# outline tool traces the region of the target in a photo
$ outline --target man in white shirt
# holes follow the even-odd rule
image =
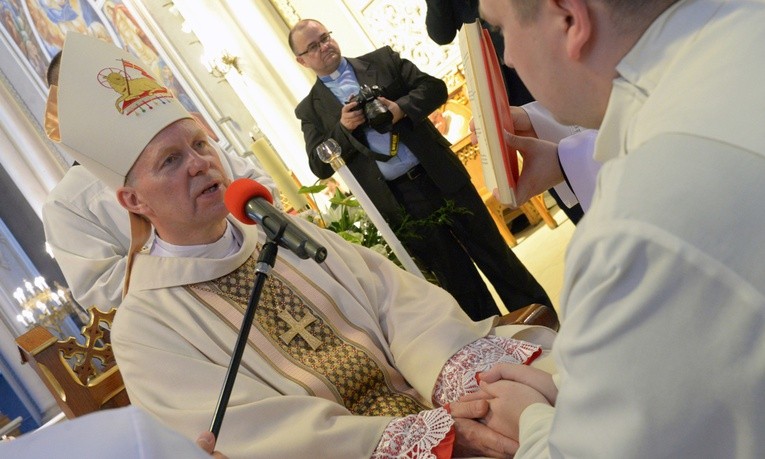
[[[595,159],[602,163],[589,212],[577,228],[568,249],[561,304],[562,324],[552,352],[559,370],[552,392],[549,378],[528,379],[523,367],[501,367],[481,376],[487,395],[503,394],[510,404],[493,403],[490,426],[519,434],[520,446],[516,457],[765,457],[765,400],[765,326],[765,263],[765,213],[756,211],[765,192],[765,133],[763,129],[765,56],[755,46],[765,40],[765,2],[721,0],[654,0],[650,1],[590,0],[551,1],[481,0],[482,16],[505,34],[505,62],[514,66],[537,100],[561,122],[600,130],[595,141]]]
[[[593,129],[586,129],[576,125],[563,125],[554,120],[553,115],[538,102],[532,102],[521,107],[511,107],[515,136],[507,133],[505,137],[507,145],[522,152],[523,158],[523,169],[518,181],[516,192],[520,202],[544,191],[547,184],[554,188],[565,205],[570,207],[579,203],[584,213],[590,208],[596,177],[601,165],[593,156],[597,131]]]

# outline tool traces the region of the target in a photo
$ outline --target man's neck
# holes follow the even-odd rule
[[[176,245],[165,240],[157,233],[150,250],[151,255],[170,257],[181,257],[204,258],[219,259],[229,256],[237,251],[241,247],[242,239],[241,232],[233,225],[226,220],[226,225],[223,233],[221,237],[211,243],[207,243],[190,245]]]
[[[344,70],[347,65],[347,60],[343,57],[340,61],[335,69],[328,73],[322,74],[317,73],[317,75],[320,79],[324,79],[329,78],[333,80],[337,79]]]

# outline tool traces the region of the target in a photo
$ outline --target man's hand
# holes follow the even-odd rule
[[[394,101],[389,100],[379,95],[378,100],[384,105],[385,105],[392,114],[393,115],[392,124],[396,123],[405,117],[406,115],[397,103]]]
[[[490,415],[488,400],[476,400],[464,402],[454,402],[450,404],[450,412],[455,421],[455,442],[453,452],[453,457],[461,457],[478,456],[502,458],[514,455],[518,448],[517,436],[512,439],[493,430],[482,423],[482,418]]]
[[[351,132],[361,125],[365,123],[365,117],[362,109],[360,109],[358,102],[352,101],[345,104],[342,108],[340,122],[347,130]]]
[[[532,197],[540,194],[564,180],[563,174],[560,168],[557,153],[557,144],[537,139],[535,130],[526,111],[519,107],[510,107],[514,126],[515,134],[503,133],[509,151],[518,150],[523,158],[523,166],[515,191],[517,203],[525,203]],[[478,140],[475,131],[475,124],[472,118],[469,123],[471,143],[477,146]]]
[[[196,444],[202,449],[209,454],[215,459],[228,459],[228,457],[218,451],[214,451],[215,443],[215,437],[212,432],[207,431],[202,433],[198,436],[196,440]]]
[[[517,203],[524,203],[534,196],[540,194],[564,180],[558,159],[557,144],[530,137],[515,135],[505,132],[504,137],[509,151],[519,151],[523,159],[522,167],[515,192]]]
[[[526,111],[520,107],[514,106],[510,107],[513,126],[516,135],[524,137],[529,137],[538,138],[530,119]],[[478,141],[475,131],[475,125],[474,120],[472,117],[469,122],[469,127],[471,144],[477,145]]]
[[[534,129],[529,116],[525,110],[520,107],[514,106],[510,106],[512,122],[515,134],[520,136],[537,138],[538,137]]]
[[[507,437],[517,439],[519,438],[519,420],[522,413],[529,405],[537,403],[549,404],[545,396],[533,388],[524,384],[514,381],[500,380],[493,383],[480,382],[481,390],[493,397],[487,401],[490,407],[488,412],[484,419],[485,424],[494,431]]]
[[[551,376],[548,372],[532,367],[524,365],[505,363],[501,363],[494,366],[489,370],[479,374],[479,381],[487,383],[493,383],[500,380],[505,380],[512,381],[524,384],[534,389],[543,395],[549,404],[554,405],[557,398],[558,390]]]

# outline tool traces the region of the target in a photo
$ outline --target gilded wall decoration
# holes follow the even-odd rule
[[[453,72],[455,67],[460,60],[459,48],[456,42],[449,45],[441,46],[432,41],[428,35],[425,24],[425,19],[427,8],[424,0],[373,0],[369,1],[349,0],[344,0],[349,9],[354,13],[376,48],[389,45],[403,57],[412,61],[422,70],[434,76],[442,77]]]
[[[301,18],[294,7],[289,0],[270,0],[270,2],[275,10],[276,10],[287,26],[291,29]]]

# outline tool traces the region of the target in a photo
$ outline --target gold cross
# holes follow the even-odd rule
[[[313,350],[317,350],[322,343],[320,339],[313,336],[306,328],[306,327],[318,319],[309,312],[306,312],[306,314],[298,323],[288,311],[280,311],[278,317],[285,321],[289,325],[290,329],[286,332],[280,335],[280,339],[287,345],[299,334],[308,344]]]

